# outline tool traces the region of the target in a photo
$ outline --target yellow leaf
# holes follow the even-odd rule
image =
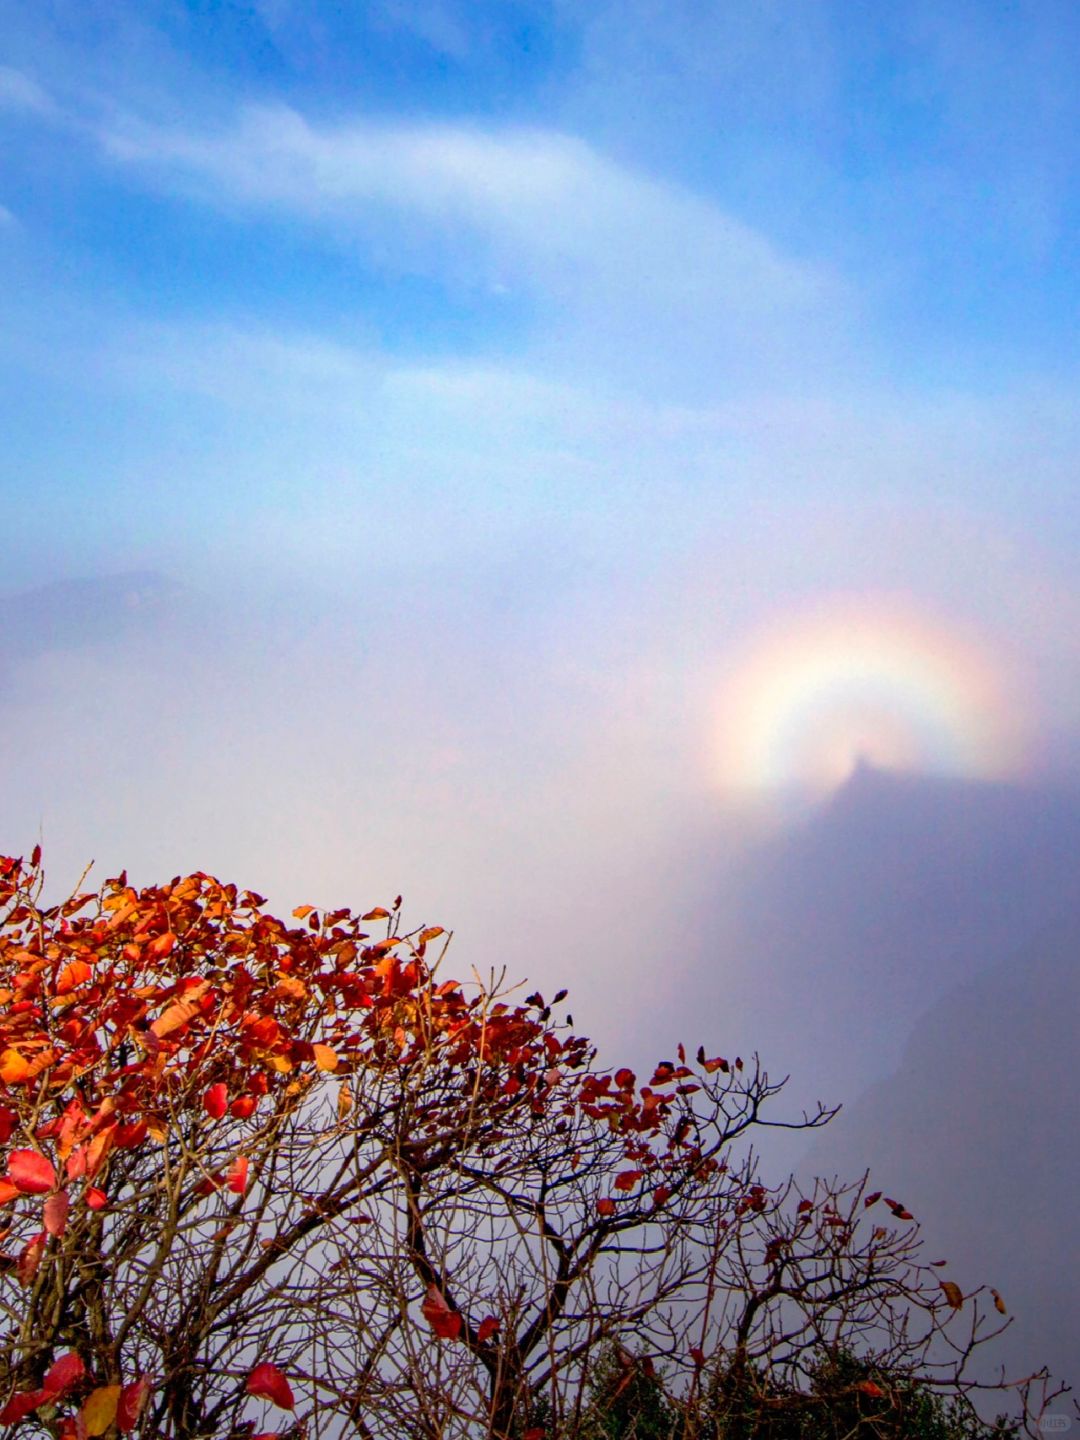
[[[353,1109],[354,1103],[351,1089],[347,1083],[341,1085],[338,1097],[338,1115],[339,1119],[344,1120]]]
[[[81,1413],[87,1437],[98,1437],[104,1434],[115,1421],[122,1388],[119,1384],[95,1388],[84,1402]]]
[[[293,1070],[293,1065],[290,1059],[283,1055],[268,1055],[265,1062],[269,1068],[279,1073],[289,1073]]]
[[[315,1044],[312,1046],[316,1067],[322,1071],[332,1071],[337,1068],[339,1061],[337,1053],[331,1048],[322,1044]]]
[[[955,1282],[948,1280],[943,1280],[939,1282],[949,1304],[953,1309],[958,1310],[962,1308],[964,1299],[961,1289]]]

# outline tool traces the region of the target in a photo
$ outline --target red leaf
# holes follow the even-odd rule
[[[477,1331],[477,1341],[482,1344],[488,1340],[497,1332],[500,1327],[500,1321],[492,1316],[488,1316],[481,1323]]]
[[[17,1116],[15,1112],[5,1107],[0,1107],[0,1144],[7,1144],[17,1124]]]
[[[97,1211],[103,1209],[108,1202],[108,1198],[104,1191],[97,1187],[91,1186],[84,1191],[84,1198],[87,1205],[91,1210]]]
[[[542,1427],[532,1427],[522,1433],[522,1440],[545,1440],[546,1432]]]
[[[63,1235],[66,1228],[68,1213],[70,1205],[70,1198],[66,1190],[62,1190],[46,1198],[43,1208],[43,1221],[45,1229],[49,1234],[58,1237]]]
[[[624,1192],[632,1190],[643,1174],[642,1170],[632,1169],[621,1173],[617,1176],[614,1182],[615,1189]]]
[[[18,1186],[11,1181],[6,1179],[0,1179],[0,1205],[7,1204],[21,1193]]]
[[[245,1388],[249,1395],[265,1399],[282,1409],[292,1410],[296,1407],[292,1390],[286,1377],[276,1366],[268,1362],[262,1362],[254,1368],[248,1377]]]
[[[614,1200],[608,1197],[603,1197],[597,1201],[597,1210],[600,1215],[608,1218],[616,1213],[616,1204]]]
[[[238,1155],[234,1160],[227,1174],[227,1185],[230,1190],[238,1194],[242,1194],[246,1192],[249,1162],[246,1156]]]
[[[700,1347],[691,1347],[689,1353],[694,1362],[696,1367],[701,1368],[706,1362],[706,1357],[703,1351]]]
[[[133,1430],[136,1426],[150,1392],[150,1382],[146,1376],[141,1376],[139,1379],[123,1387],[117,1407],[116,1420],[117,1428],[122,1432]]]
[[[439,1339],[455,1340],[461,1331],[462,1319],[460,1314],[452,1309],[436,1286],[432,1284],[428,1288],[425,1299],[421,1307],[422,1313]]]
[[[60,1396],[86,1375],[85,1366],[80,1356],[71,1351],[59,1357],[46,1372],[42,1382],[44,1390],[54,1396]]]
[[[629,1089],[634,1086],[636,1077],[633,1071],[628,1068],[624,1067],[616,1071],[614,1079],[617,1086],[621,1089]]]
[[[230,1107],[230,1112],[235,1118],[244,1119],[249,1118],[255,1111],[257,1104],[257,1098],[251,1095],[245,1095],[235,1098]]]
[[[225,1115],[228,1104],[228,1094],[226,1085],[220,1082],[210,1086],[203,1096],[203,1106],[206,1112],[214,1119],[220,1119]]]
[[[115,1146],[119,1149],[133,1149],[138,1147],[146,1138],[149,1132],[148,1122],[144,1119],[117,1125],[115,1132]]]
[[[49,1160],[34,1150],[20,1149],[11,1152],[8,1158],[7,1178],[23,1193],[32,1194],[45,1194],[56,1186],[56,1176],[54,1168]]]
[[[16,1424],[30,1414],[52,1396],[47,1390],[41,1389],[35,1391],[18,1393],[11,1398],[0,1413],[0,1424],[11,1425]]]
[[[860,1392],[872,1398],[883,1398],[885,1393],[884,1390],[871,1380],[863,1380],[857,1384],[855,1388]]]
[[[25,1288],[30,1286],[39,1267],[43,1256],[47,1236],[44,1231],[38,1234],[27,1244],[19,1255],[16,1267],[16,1277],[19,1283]]]

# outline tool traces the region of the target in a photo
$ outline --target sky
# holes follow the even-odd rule
[[[262,805],[290,817],[314,879],[332,845],[354,846],[360,807],[396,835],[372,879],[392,865],[423,877],[517,846],[553,884],[594,867],[564,863],[559,818],[596,853],[629,845],[645,870],[664,826],[705,823],[799,789],[823,793],[862,761],[984,781],[1075,775],[1080,764],[1080,488],[1077,484],[1077,11],[1070,3],[805,5],[413,0],[21,5],[0,0],[0,408],[8,596],[81,579],[147,574],[173,586],[156,637],[25,663],[15,684],[41,764],[19,775],[29,817],[65,839],[99,806],[62,800],[104,781],[97,751],[141,768],[131,728],[174,737],[145,760],[192,845],[245,829],[212,824],[220,789],[175,776],[264,754]],[[415,847],[426,794],[443,859]],[[113,785],[111,838],[134,807]],[[239,842],[221,860],[264,862]],[[299,795],[320,795],[318,823]]]
[[[684,1023],[784,1048],[821,946],[819,1009],[845,1017],[850,1044],[793,1035],[789,1050],[829,1101],[856,1096],[902,1062],[917,1012],[989,963],[1005,967],[1050,890],[1034,880],[1073,822],[1042,820],[1080,781],[1080,484],[1078,196],[1080,10],[1069,0],[905,0],[904,4],[561,0],[0,1],[0,465],[5,539],[0,594],[0,851],[26,852],[39,837],[56,887],[126,868],[140,881],[200,868],[260,889],[278,906],[383,903],[403,892],[408,919],[453,927],[455,964],[573,990],[580,1026],[611,1046],[648,1044]],[[861,789],[834,836],[830,795],[869,768],[930,784],[925,804]],[[922,869],[911,861],[912,835],[937,838]]]

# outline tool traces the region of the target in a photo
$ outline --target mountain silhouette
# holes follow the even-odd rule
[[[710,1033],[723,1047],[759,1053],[771,1076],[791,1075],[785,1097],[773,1103],[790,1115],[820,1099],[845,1106],[827,1128],[766,1153],[767,1166],[852,1178],[871,1167],[875,1187],[901,1197],[923,1223],[928,1245],[965,1287],[996,1285],[1017,1319],[992,1352],[1014,1372],[1049,1364],[1062,1377],[1080,1379],[1080,1255],[1074,1216],[1080,1184],[1080,1092],[1074,1071],[1080,999],[1080,793],[1067,787],[990,784],[888,773],[865,766],[802,822],[730,864],[712,888],[702,879],[697,914],[704,916],[676,993],[684,998],[678,1023],[697,1037],[708,1014]]]
[[[691,1000],[695,1031],[707,1013],[725,1045],[761,1054],[772,1073],[792,1073],[791,1091],[801,1099],[843,1102],[895,1068],[916,1019],[955,986],[1030,946],[1039,935],[1080,934],[1080,792],[1067,788],[985,783],[890,773],[862,765],[830,798],[794,827],[699,880],[697,896],[683,908],[697,920],[687,943],[682,993]]]
[[[165,613],[180,587],[155,572],[134,571],[111,576],[63,580],[0,597],[0,683],[5,682],[16,664],[50,652],[71,651],[87,646],[119,640],[146,626],[150,620]]]
[[[804,1161],[807,1172],[850,1175],[866,1167],[917,1215],[932,1247],[951,1262],[947,1272],[968,1289],[985,1282],[1000,1290],[1016,1320],[992,1353],[1016,1375],[1044,1363],[1065,1380],[1080,1380],[1080,1237],[1075,1220],[1080,1186],[1080,1096],[1075,1067],[1080,999],[1077,930],[1073,925],[1051,933],[1044,930],[1002,961],[953,989],[917,1021],[896,1072],[871,1087],[824,1130]]]

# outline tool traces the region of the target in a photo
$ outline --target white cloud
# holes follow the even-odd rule
[[[0,110],[4,109],[31,114],[44,118],[52,118],[58,114],[57,107],[49,94],[34,80],[23,72],[7,66],[0,65]]]
[[[578,138],[546,130],[357,122],[335,128],[317,128],[291,108],[257,107],[245,109],[233,126],[217,133],[149,126],[130,119],[102,137],[114,160],[143,167],[172,187],[182,186],[206,203],[302,217],[362,246],[368,264],[434,274],[453,283],[540,293],[546,301],[545,329],[559,331],[577,322],[610,338],[613,353],[695,350],[719,335],[730,355],[750,355],[775,342],[778,324],[790,339],[790,325],[829,300],[836,305],[838,286],[825,272],[781,253],[768,239],[691,191],[618,165]]]
[[[390,24],[403,28],[436,51],[455,60],[465,59],[470,48],[469,35],[461,20],[451,7],[439,0],[381,0],[377,12]]]

